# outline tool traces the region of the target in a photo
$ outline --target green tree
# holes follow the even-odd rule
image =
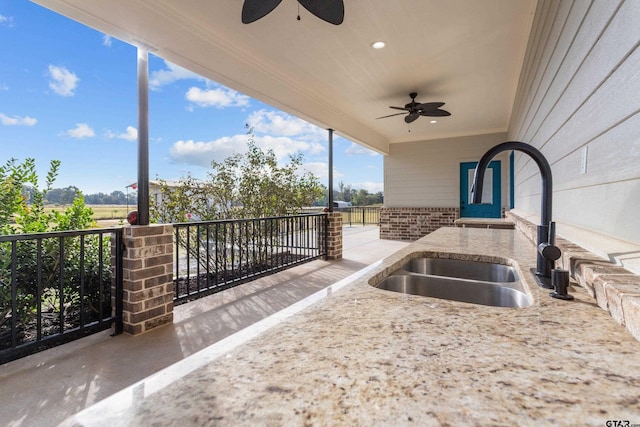
[[[22,163],[17,163],[17,159],[8,159],[4,165],[0,166],[0,233],[4,234],[8,234],[12,229],[10,225],[13,221],[16,213],[23,210],[29,198],[23,191],[26,185],[37,185],[38,181],[34,159],[27,159]]]
[[[170,186],[166,181],[160,180],[160,194],[155,201],[152,197],[150,209],[152,219],[162,222],[178,222],[187,221],[189,217],[202,220],[245,218],[254,218],[295,214],[301,212],[303,207],[309,206],[323,194],[323,190],[317,178],[309,172],[301,172],[303,157],[300,153],[289,156],[288,163],[280,165],[273,150],[262,150],[255,143],[252,130],[248,129],[248,151],[244,154],[237,153],[220,162],[212,162],[212,169],[206,180],[200,181],[189,175],[179,181],[177,186]]]
[[[383,203],[383,193],[379,192],[374,194],[372,194],[367,191],[363,189],[357,190],[359,191],[353,190],[352,202],[354,206],[369,206]]]
[[[70,186],[65,188],[57,188],[48,190],[46,196],[46,201],[51,204],[66,205],[72,204],[77,194],[80,190],[74,186]]]
[[[352,202],[354,206],[367,206],[369,203],[370,199],[370,195],[366,190],[362,189],[358,191],[353,195]]]
[[[315,176],[308,172],[300,172],[303,156],[299,154],[290,156],[288,164],[280,165],[273,151],[260,149],[255,143],[251,129],[248,130],[248,151],[244,154],[235,154],[220,162],[212,162],[212,169],[205,180],[200,181],[189,175],[179,181],[177,185],[170,185],[165,181],[160,180],[160,191],[157,198],[151,197],[150,210],[151,219],[160,222],[184,222],[190,220],[217,220],[282,216],[300,213],[303,207],[308,206],[322,195],[322,188]],[[235,261],[227,256],[227,246],[235,247],[240,253],[235,262],[240,259],[255,265],[263,265],[268,262],[269,255],[267,249],[278,245],[278,221],[264,222],[257,221],[248,223],[229,223],[222,227],[218,224],[213,229],[179,228],[178,242],[199,242],[188,249],[207,271],[214,265],[221,270]],[[212,252],[210,258],[197,256],[206,252]],[[240,238],[251,234],[252,239]]]
[[[346,184],[341,180],[338,184],[338,189],[337,193],[334,189],[334,200],[349,202],[353,201],[352,200],[352,195],[355,190],[353,190],[350,184]]]
[[[321,184],[321,196],[313,201],[311,205],[312,206],[319,207],[317,206],[326,207],[328,206],[328,190],[327,186]]]
[[[72,205],[63,212],[45,210],[45,200],[57,177],[61,162],[57,160],[52,160],[45,179],[45,188],[40,190],[34,158],[27,158],[22,164],[11,158],[0,169],[0,234],[30,233],[90,228],[95,224],[92,218],[93,214],[92,210],[84,205],[84,198],[76,187],[68,187],[67,191],[74,190],[74,198],[69,200]],[[23,189],[29,187],[28,195]]]
[[[216,209],[210,182],[197,180],[189,174],[187,176],[180,179],[176,185],[170,184],[164,180],[158,178],[159,188],[159,193],[150,198],[150,215],[152,221],[164,223],[177,222],[185,222],[192,218],[204,220],[209,220],[222,219],[222,217]]]

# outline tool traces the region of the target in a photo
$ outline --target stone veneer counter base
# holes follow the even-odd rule
[[[537,288],[528,272],[535,264],[534,246],[518,231],[463,228],[443,228],[397,252],[338,290],[325,292],[325,297],[290,317],[283,316],[270,328],[241,343],[225,348],[218,346],[216,355],[202,359],[202,366],[187,371],[171,367],[159,374],[169,385],[155,392],[144,381],[74,416],[67,425],[153,425],[157,426],[188,425],[368,425],[420,426],[457,425],[605,425],[608,420],[626,420],[640,424],[640,343],[597,306],[585,290],[575,285],[569,290],[577,299],[571,303],[550,298],[547,290]],[[367,283],[380,279],[396,268],[412,253],[429,251],[465,254],[471,259],[482,259],[484,254],[515,261],[530,290],[534,305],[521,309],[497,308],[376,290]]]

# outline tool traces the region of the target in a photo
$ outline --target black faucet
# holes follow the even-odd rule
[[[537,266],[534,272],[538,286],[552,290],[554,286],[551,282],[551,273],[555,265],[555,261],[561,257],[560,249],[554,245],[555,241],[555,224],[551,221],[552,211],[552,173],[549,163],[540,151],[531,145],[521,142],[511,141],[496,145],[485,153],[479,161],[475,170],[473,185],[471,191],[472,203],[476,204],[481,203],[484,177],[485,171],[491,159],[501,152],[509,150],[516,150],[528,154],[536,163],[540,170],[542,181],[541,223],[537,228]]]

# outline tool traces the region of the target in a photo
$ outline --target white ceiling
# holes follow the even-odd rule
[[[324,22],[300,7],[301,21],[297,20],[297,0],[285,0],[269,15],[251,24],[240,23],[243,0],[35,0],[35,2],[119,39],[146,47],[156,55],[324,128],[332,128],[339,134],[382,153],[387,153],[391,143],[506,131],[537,0],[345,0],[344,24],[337,26]],[[376,120],[381,116],[395,113],[388,106],[402,106],[410,101],[409,92],[418,92],[417,102],[443,101],[453,116],[438,118],[438,124],[431,124],[429,117],[421,117],[409,126],[400,116]],[[388,46],[381,50],[373,50],[369,45],[376,40],[384,40]]]

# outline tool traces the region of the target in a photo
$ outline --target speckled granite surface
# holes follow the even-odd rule
[[[132,401],[125,405],[109,399],[67,421],[66,425],[154,425],[158,426],[191,425],[320,425],[412,426],[449,425],[602,425],[613,419],[640,423],[640,343],[595,304],[592,298],[581,288],[571,288],[576,302],[557,301],[535,285],[528,272],[535,262],[534,248],[518,231],[463,228],[443,228],[402,250],[372,268],[366,275],[292,316],[151,394],[140,383]],[[485,254],[515,263],[526,280],[535,302],[531,307],[522,309],[497,308],[394,293],[373,288],[368,284],[395,269],[405,257],[428,251],[465,254],[472,258]]]

